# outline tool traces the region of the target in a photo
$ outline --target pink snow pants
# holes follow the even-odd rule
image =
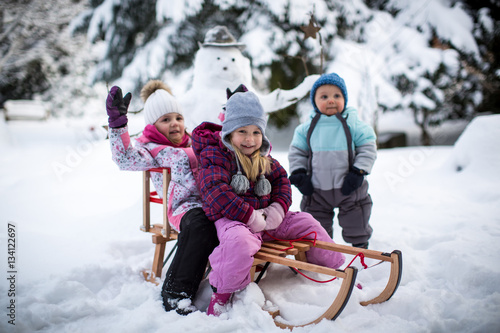
[[[217,293],[231,293],[245,288],[250,282],[250,269],[253,263],[254,256],[260,249],[262,242],[273,239],[263,232],[253,234],[244,223],[223,218],[215,222],[218,237],[220,242],[209,257],[212,270],[209,277],[210,284],[217,289]],[[334,243],[320,223],[308,213],[302,212],[287,212],[281,224],[277,229],[267,232],[272,236],[279,239],[296,239],[304,236],[314,230],[317,234],[317,240]],[[306,254],[308,262],[337,269],[346,261],[344,255],[340,253],[316,248],[312,248]],[[306,238],[314,239],[313,234]]]

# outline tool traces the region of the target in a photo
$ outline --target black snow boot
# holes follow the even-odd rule
[[[183,315],[187,315],[198,310],[196,308],[192,303],[192,299],[186,296],[186,295],[170,293],[166,292],[162,292],[163,304],[166,311],[170,311],[175,310],[178,314]]]
[[[367,242],[363,242],[365,243],[352,244],[353,247],[361,248],[365,249],[369,249],[368,248],[369,243]]]

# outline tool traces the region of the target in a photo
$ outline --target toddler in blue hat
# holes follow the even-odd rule
[[[302,211],[309,212],[319,221],[332,238],[333,230],[334,207],[339,209],[338,217],[344,241],[356,247],[368,248],[368,241],[372,234],[372,229],[369,223],[372,205],[372,201],[368,191],[368,183],[364,176],[370,173],[377,155],[376,138],[373,128],[359,119],[355,108],[347,107],[348,97],[346,85],[343,79],[335,73],[323,74],[314,84],[310,93],[313,109],[308,120],[296,128],[289,150],[289,160],[290,182],[297,187],[303,195],[301,206]]]

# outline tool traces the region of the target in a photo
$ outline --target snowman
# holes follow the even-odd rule
[[[241,83],[258,96],[264,109],[268,113],[282,109],[297,102],[307,94],[319,75],[310,75],[296,88],[289,90],[277,89],[268,94],[263,94],[253,89],[250,60],[241,54],[246,45],[238,42],[225,26],[217,26],[207,31],[203,44],[199,43],[200,48],[195,56],[192,86],[185,94],[181,95],[178,99],[184,111],[186,126],[190,131],[203,121],[208,121],[221,124],[223,118],[222,109],[226,102],[226,89],[234,91]]]

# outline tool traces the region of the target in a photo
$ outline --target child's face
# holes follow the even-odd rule
[[[262,144],[262,140],[263,136],[261,130],[255,125],[248,125],[237,129],[231,133],[231,140],[232,144],[240,150],[244,154],[248,156],[255,152],[257,150],[261,148]]]
[[[184,119],[182,115],[177,113],[168,113],[159,118],[154,124],[157,130],[173,143],[180,143],[184,135],[185,131]]]
[[[321,86],[316,90],[315,97],[315,102],[318,109],[321,113],[329,116],[337,114],[342,112],[344,108],[345,100],[340,88],[334,85],[327,84]]]

